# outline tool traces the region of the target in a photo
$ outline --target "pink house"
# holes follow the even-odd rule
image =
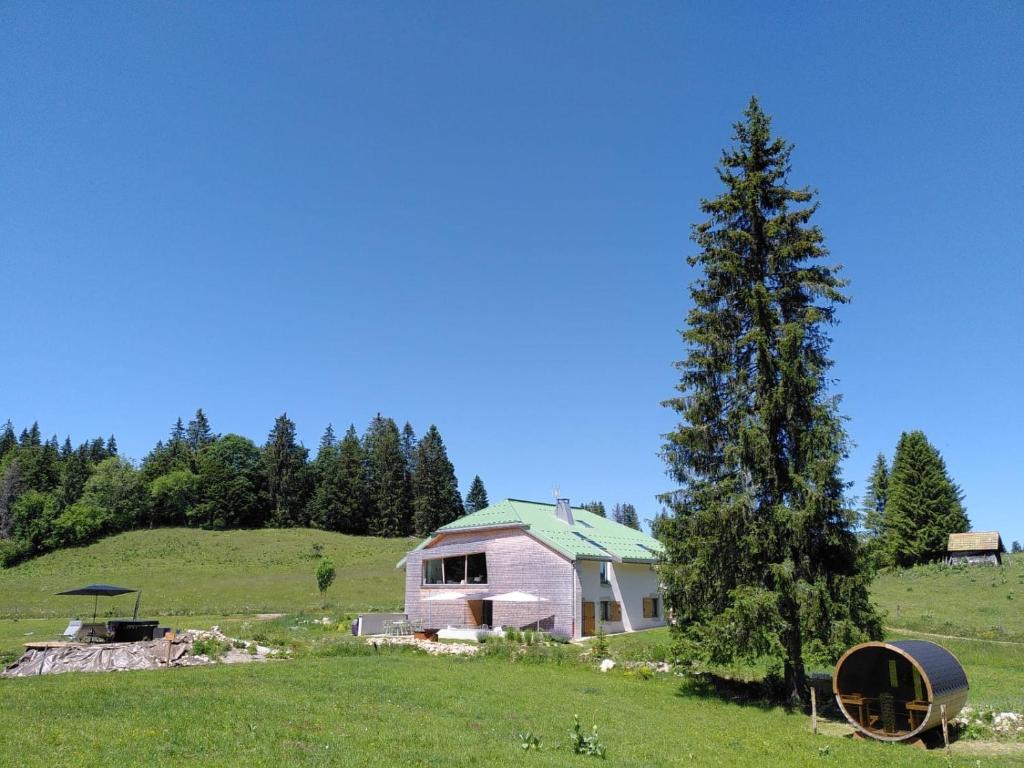
[[[431,628],[496,626],[525,628],[538,625],[551,633],[573,638],[595,634],[600,625],[607,633],[628,632],[666,624],[655,565],[663,547],[654,537],[568,504],[568,499],[549,504],[508,499],[454,521],[432,534],[397,565],[406,571],[405,611],[412,624]],[[535,602],[506,601],[505,596],[515,591],[542,599]]]

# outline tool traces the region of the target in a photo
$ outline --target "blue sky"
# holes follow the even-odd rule
[[[78,439],[115,432],[123,453],[140,459],[178,417],[205,407],[217,432],[238,432],[262,441],[276,415],[287,410],[312,448],[326,424],[364,426],[379,411],[423,430],[437,423],[465,488],[479,472],[493,497],[549,498],[555,485],[574,500],[632,501],[646,518],[658,511],[653,495],[671,487],[657,450],[674,417],[658,403],[672,394],[692,273],[685,263],[700,198],[719,191],[713,167],[750,95],[757,93],[779,133],[796,144],[792,181],[820,190],[819,223],[852,285],[832,349],[853,447],[844,472],[858,494],[876,452],[891,454],[901,430],[922,429],[943,453],[977,527],[1024,540],[1021,510],[1024,251],[1024,6],[1018,3],[660,4],[558,3],[0,4],[0,284],[5,319],[0,332],[0,417]]]

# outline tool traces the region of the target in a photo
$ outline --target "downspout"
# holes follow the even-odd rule
[[[575,640],[575,612],[576,600],[575,595],[576,565],[577,561],[573,560],[571,562],[572,570],[571,568],[572,576],[572,596],[571,613],[572,617],[571,626],[571,634],[570,639]]]

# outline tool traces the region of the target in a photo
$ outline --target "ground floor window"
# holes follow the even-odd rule
[[[645,597],[643,600],[643,618],[659,618],[659,598],[655,597]]]
[[[619,602],[611,600],[600,601],[600,619],[604,622],[621,622],[621,610]]]

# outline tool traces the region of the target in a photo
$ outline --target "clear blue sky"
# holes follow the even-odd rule
[[[658,511],[653,495],[671,487],[657,453],[674,417],[658,403],[672,394],[692,271],[685,264],[700,197],[717,193],[714,165],[750,95],[758,94],[781,134],[795,143],[793,182],[820,189],[820,225],[852,284],[832,349],[854,449],[844,469],[858,494],[875,453],[892,451],[901,430],[922,428],[943,453],[976,526],[1022,540],[1024,291],[1024,4],[1011,2],[794,4],[657,3],[6,3],[0,4],[0,283],[4,320],[0,334],[0,416],[78,440],[114,431],[124,453],[139,460],[174,422],[202,405],[218,432],[239,432],[262,442],[276,415],[286,410],[311,448],[327,423],[364,427],[377,410],[423,430],[435,421],[448,444],[464,493],[473,474],[481,474],[492,497],[549,498],[554,484],[574,500],[633,501],[644,518]]]

